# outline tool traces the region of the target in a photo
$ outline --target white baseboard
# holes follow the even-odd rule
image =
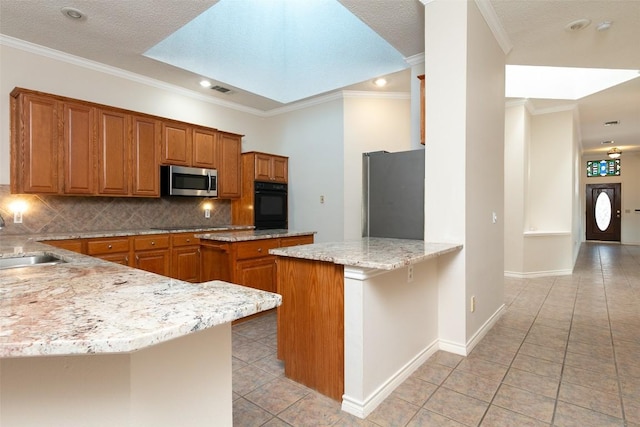
[[[464,356],[467,356],[492,327],[500,318],[505,310],[505,305],[501,305],[496,311],[471,338],[466,344],[460,344],[455,342],[439,339],[430,344],[399,370],[369,396],[363,401],[358,400],[351,397],[346,394],[342,396],[342,410],[357,417],[364,419],[402,383],[437,351],[441,350]]]
[[[438,341],[436,340],[421,351],[410,361],[393,375],[369,396],[363,401],[358,400],[346,395],[342,395],[342,410],[355,416],[364,419],[400,385],[428,359],[439,349]]]
[[[496,311],[468,341],[466,345],[466,354],[467,356],[480,341],[489,331],[500,318],[503,314],[506,309],[506,307],[503,303]]]
[[[504,277],[523,278],[521,279],[530,278],[536,278],[540,277],[557,276],[570,275],[574,272],[569,269],[564,270],[553,270],[547,271],[525,272],[518,272],[504,271]]]

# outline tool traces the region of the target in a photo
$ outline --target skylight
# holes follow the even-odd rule
[[[516,98],[561,99],[576,100],[625,82],[634,78],[640,77],[639,70],[601,69],[561,67],[506,65],[506,76],[505,97]]]
[[[220,0],[219,2],[174,33],[147,51],[144,55],[197,74],[283,103],[287,103],[405,69],[408,65],[401,54],[336,0],[241,0]]]

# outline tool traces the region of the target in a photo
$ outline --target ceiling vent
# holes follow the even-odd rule
[[[221,93],[226,93],[224,94],[231,93],[232,93],[231,89],[219,85],[215,85],[210,88],[213,90],[215,90]]]

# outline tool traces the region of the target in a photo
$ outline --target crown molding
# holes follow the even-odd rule
[[[258,109],[211,97],[202,94],[195,91],[135,73],[94,61],[49,48],[5,35],[0,35],[0,45],[6,46],[41,56],[84,68],[135,82],[212,104],[258,116],[265,117],[265,112]]]
[[[475,0],[476,5],[478,6],[479,10],[492,32],[494,36],[506,56],[512,49],[513,45],[489,0]]]
[[[407,63],[411,66],[419,65],[425,63],[425,56],[424,52],[404,58]]]

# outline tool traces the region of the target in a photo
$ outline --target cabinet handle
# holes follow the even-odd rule
[[[140,256],[136,255],[135,256],[136,265],[139,265],[139,257]]]
[[[262,252],[262,248],[258,248],[257,252],[258,250],[258,252]]]
[[[112,245],[110,243],[108,246],[108,249],[112,249]]]
[[[129,257],[127,256],[125,256],[125,261],[127,265],[129,262]]]
[[[151,244],[152,246],[155,245],[155,241],[152,241]]]
[[[191,242],[191,239],[189,238],[188,237],[186,241],[188,242],[186,243],[189,243]]]

